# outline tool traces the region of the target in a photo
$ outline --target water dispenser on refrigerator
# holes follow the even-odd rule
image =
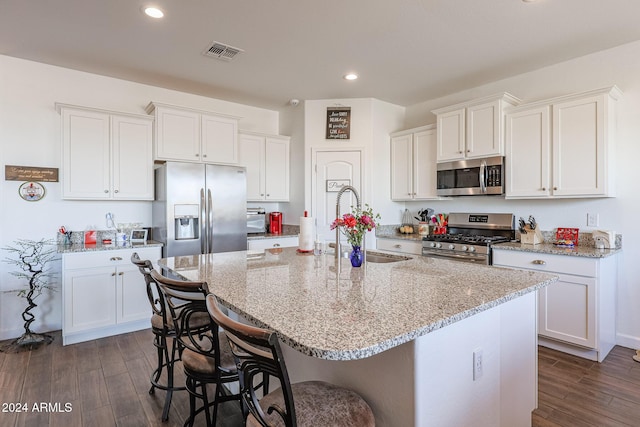
[[[174,222],[175,240],[182,240],[199,239],[199,230],[198,205],[184,204],[176,204],[174,207]]]

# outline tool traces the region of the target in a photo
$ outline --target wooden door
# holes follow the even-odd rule
[[[330,241],[335,241],[335,231],[330,231],[330,225],[336,217],[336,200],[340,184],[348,184],[354,187],[358,192],[362,203],[363,197],[363,189],[361,171],[361,166],[363,154],[359,149],[352,151],[319,151],[315,152],[312,166],[314,171],[312,186],[312,215],[316,218],[317,232],[321,238]],[[351,192],[345,192],[341,198],[341,204],[340,215],[350,211],[350,206],[356,206],[356,199]],[[342,240],[347,240],[342,235]]]

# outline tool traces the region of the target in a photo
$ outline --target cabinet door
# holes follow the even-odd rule
[[[63,291],[64,301],[64,322],[63,329],[65,334],[73,332],[84,331],[114,325],[116,321],[116,292],[115,287],[116,271],[115,267],[96,267],[83,269],[64,271]]]
[[[436,190],[437,186],[436,150],[437,140],[437,130],[431,129],[415,133],[413,137],[413,195],[414,199],[433,199],[437,198]]]
[[[501,137],[500,122],[501,124],[500,110],[500,101],[493,102],[467,107],[465,154],[466,158],[472,158],[503,155],[504,151]]]
[[[600,95],[576,100],[553,104],[553,194],[559,196],[606,195],[604,174],[606,173],[605,160],[603,109],[604,97]]]
[[[391,138],[391,200],[411,200],[413,197],[413,173],[412,169],[413,159],[413,134],[408,134]]]
[[[147,319],[151,319],[151,309],[147,295],[146,288],[146,283],[142,274],[140,274],[139,269],[132,265],[131,267],[127,266],[122,266],[117,269],[116,291],[117,305],[116,322],[119,323]]]
[[[571,343],[590,348],[596,348],[596,279],[569,275],[560,275],[560,280],[544,288],[539,291],[539,335]]]
[[[125,200],[154,200],[152,137],[152,121],[143,119],[113,115],[111,119],[111,134],[113,154],[113,198]]]
[[[264,169],[265,165],[264,157],[265,153],[264,137],[249,135],[243,135],[241,134],[239,138],[239,163],[246,167],[247,185],[247,201],[260,201],[265,199]]]
[[[203,115],[201,116],[202,156],[202,161],[210,163],[233,164],[238,164],[238,158],[237,120],[213,115]]]
[[[161,107],[157,107],[156,112],[156,150],[155,148],[156,159],[170,160],[200,161],[200,114],[188,111],[177,110]]]
[[[550,113],[548,105],[506,114],[506,174],[506,197],[519,198],[526,198],[547,197],[551,194],[550,181]]]
[[[439,114],[437,117],[437,142],[438,140],[437,159],[438,162],[461,159],[464,158],[465,136],[465,109],[461,108],[450,112]]]
[[[62,109],[63,143],[63,160],[62,165],[63,187],[63,199],[109,199],[111,195],[110,172],[109,115],[97,112],[68,109]]]
[[[265,142],[265,200],[276,201],[289,201],[289,140],[283,139],[266,137]]]

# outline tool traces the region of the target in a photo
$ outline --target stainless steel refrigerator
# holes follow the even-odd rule
[[[163,243],[163,257],[167,257],[243,250],[247,250],[246,197],[246,171],[244,167],[176,162],[168,162],[155,169],[155,198],[152,211],[153,239]]]

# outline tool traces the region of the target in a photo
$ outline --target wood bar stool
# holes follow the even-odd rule
[[[207,426],[215,426],[218,412],[218,403],[234,400],[240,401],[240,394],[231,394],[226,385],[230,383],[238,383],[238,375],[234,359],[226,336],[209,317],[205,303],[206,283],[170,279],[153,270],[150,275],[158,284],[166,302],[175,331],[186,379],[186,387],[190,395],[190,414],[184,425],[192,426],[197,413],[204,412]],[[207,384],[215,384],[215,395],[210,403],[207,391]],[[198,409],[196,406],[196,399],[201,399],[203,403]],[[205,325],[199,326],[204,315],[207,321]],[[213,414],[209,413],[213,406]]]
[[[154,345],[157,350],[157,363],[156,368],[151,374],[149,394],[155,394],[155,389],[166,390],[166,395],[162,415],[162,421],[168,420],[169,413],[173,392],[186,389],[186,387],[174,387],[174,364],[178,360],[177,343],[173,323],[168,315],[164,298],[156,282],[151,276],[153,266],[150,260],[141,260],[135,251],[131,257],[131,262],[138,267],[145,280],[147,295],[152,309],[151,322],[151,328],[154,335]],[[160,380],[163,370],[166,370],[166,383],[161,383]],[[201,319],[201,323],[207,324],[208,319]],[[171,343],[171,349],[168,344],[169,339]]]
[[[350,390],[320,381],[309,381],[291,384],[276,333],[268,330],[247,325],[234,321],[222,312],[216,298],[212,293],[206,296],[207,309],[215,323],[225,331],[238,366],[243,407],[246,414],[246,426],[251,427],[277,426],[296,427],[326,426],[337,427],[366,427],[375,426],[375,420],[371,409],[361,396]],[[259,399],[256,392],[255,378],[259,373],[268,374],[278,378],[281,387]]]

